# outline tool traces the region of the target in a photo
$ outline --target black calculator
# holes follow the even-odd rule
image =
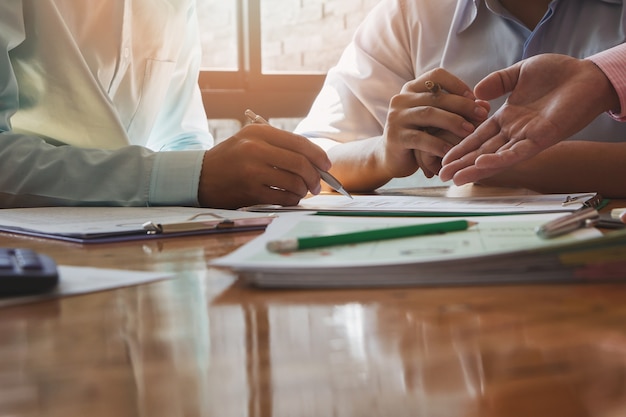
[[[0,248],[0,296],[21,295],[44,293],[53,290],[57,285],[59,280],[59,276],[56,263],[52,258],[27,248]]]

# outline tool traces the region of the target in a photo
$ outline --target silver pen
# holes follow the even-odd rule
[[[339,180],[337,179],[331,174],[316,167],[323,181],[324,181],[331,187],[335,190],[343,195],[352,199],[353,198],[343,187]],[[269,122],[261,116],[256,114],[252,110],[248,109],[245,112],[245,116],[253,123],[257,123],[262,124],[269,125]]]
[[[567,215],[557,218],[542,225],[536,229],[536,234],[542,238],[550,238],[562,235],[584,227],[589,227],[594,225],[599,218],[599,213],[594,207],[587,207],[573,212]]]

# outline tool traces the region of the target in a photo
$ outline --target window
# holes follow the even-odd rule
[[[198,0],[198,7],[203,47],[203,70],[199,79],[208,119],[238,119],[238,123],[244,123],[243,113],[246,108],[251,108],[268,119],[300,118],[306,114],[325,77],[325,73],[337,60],[363,18],[379,0]]]

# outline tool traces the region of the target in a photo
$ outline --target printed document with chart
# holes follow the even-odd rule
[[[268,241],[289,238],[318,235],[332,235],[355,231],[411,224],[441,221],[435,218],[418,218],[344,217],[311,215],[292,213],[280,217],[269,226],[265,233],[229,255],[211,262],[215,266],[228,267],[252,285],[267,287],[358,287],[400,285],[433,285],[520,282],[544,282],[571,279],[571,272],[562,266],[552,249],[559,250],[582,242],[586,244],[601,239],[602,233],[594,228],[583,228],[555,239],[543,239],[537,236],[535,228],[560,214],[543,214],[479,217],[475,225],[465,231],[337,246],[279,254],[268,251],[266,245]]]

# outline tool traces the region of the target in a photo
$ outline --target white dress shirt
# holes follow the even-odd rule
[[[1,0],[0,12],[0,206],[83,205],[196,205],[203,150],[212,147],[213,139],[209,133],[197,81],[201,54],[194,0]]]
[[[400,91],[405,83],[434,68],[443,67],[460,78],[471,88],[490,72],[507,67],[522,59],[541,53],[552,52],[584,58],[624,42],[626,35],[626,13],[621,0],[553,0],[549,10],[534,30],[529,30],[502,7],[498,0],[382,0],[372,11],[357,30],[354,39],[344,52],[336,66],[329,71],[324,85],[309,114],[296,128],[296,132],[311,138],[323,147],[328,148],[338,143],[379,136],[383,133],[390,99]],[[608,114],[603,114],[573,138],[603,141],[626,141],[626,125],[613,120]],[[492,113],[504,102],[505,98],[492,101]]]

